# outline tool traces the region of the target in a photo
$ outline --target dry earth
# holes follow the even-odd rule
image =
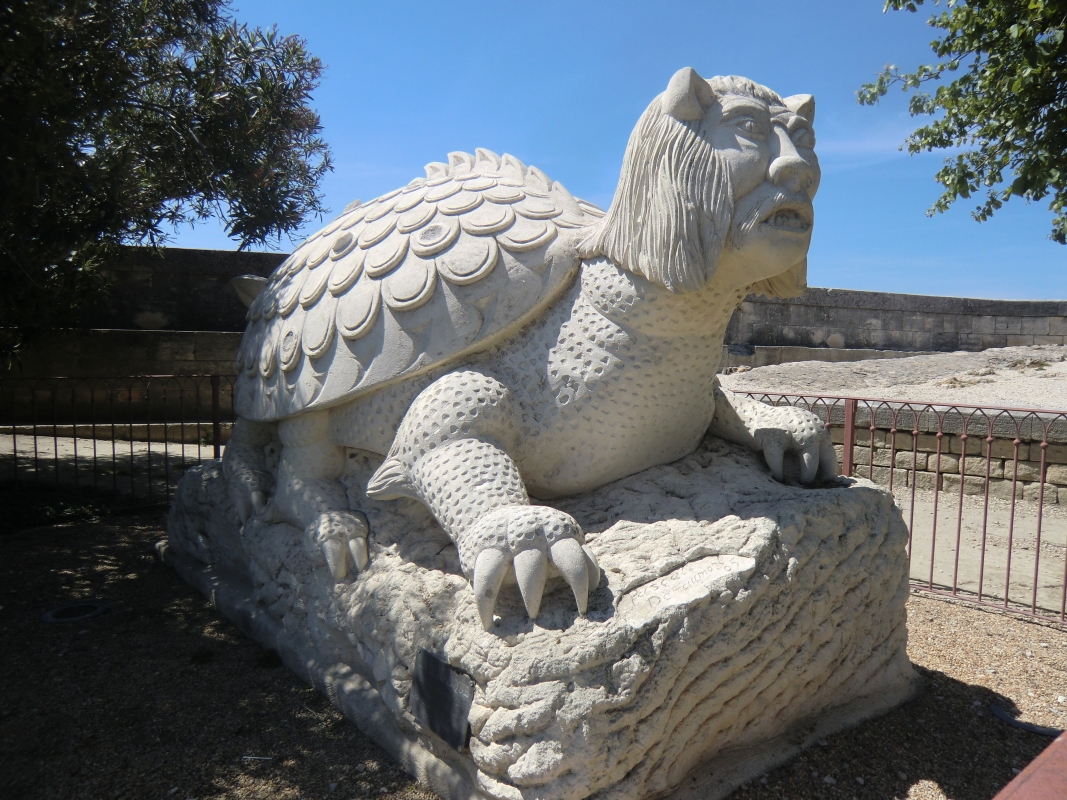
[[[432,798],[315,692],[278,665],[277,658],[253,645],[157,559],[152,545],[163,536],[162,520],[157,515],[37,529],[0,538],[0,798],[176,798],[285,798],[377,798],[428,800]],[[988,800],[1052,740],[1008,725],[992,716],[987,706],[995,702],[1026,721],[1063,728],[1067,720],[1067,632],[942,601],[913,597],[909,605],[910,655],[928,681],[923,697],[851,732],[840,734],[734,794],[735,800],[918,799]],[[40,614],[56,606],[86,599],[104,600],[108,613],[80,623],[44,624]]]
[[[927,402],[1051,409],[1067,409],[1067,345],[1044,345],[925,355],[898,359],[870,360],[849,363],[799,362],[757,368],[720,376],[722,386],[737,391],[764,391],[801,394],[844,395]]]

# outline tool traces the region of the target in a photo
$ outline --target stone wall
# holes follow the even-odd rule
[[[962,467],[963,492],[968,495],[985,495],[988,456],[989,497],[1011,500],[1013,484],[1017,501],[1037,502],[1044,478],[1044,505],[1067,504],[1067,444],[1047,442],[1043,475],[1040,443],[1023,441],[1016,445],[1012,438],[998,437],[987,445],[982,435],[972,435],[965,440],[955,434],[943,434],[938,454],[938,437],[933,433],[919,433],[914,440],[911,432],[899,431],[894,435],[888,430],[878,429],[873,432],[866,428],[857,428],[855,438],[853,476],[869,478],[880,485],[889,485],[891,470],[894,486],[930,491],[937,490],[959,494]],[[839,467],[842,461],[844,427],[832,427],[831,433],[837,451]],[[961,458],[966,445],[966,459]]]
[[[169,248],[154,251],[147,248],[128,248],[122,258],[108,264],[106,270],[110,284],[103,302],[78,314],[74,328],[206,331],[242,331],[245,325],[245,309],[228,283],[234,277],[244,274],[268,275],[288,254]]]
[[[234,359],[241,334],[236,332],[212,331],[72,330],[55,330],[37,334],[25,345],[18,361],[11,370],[0,372],[0,379],[54,377],[120,377],[136,375],[234,375]]]
[[[748,296],[734,316],[726,333],[729,345],[793,346],[843,348],[869,348],[878,350],[977,351],[995,347],[1067,343],[1067,301],[990,300],[898,294],[834,289],[809,288],[799,299],[773,300],[760,296]]]

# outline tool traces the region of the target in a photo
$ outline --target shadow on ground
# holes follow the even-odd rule
[[[157,559],[152,545],[163,537],[161,514],[35,529],[0,537],[0,688],[0,749],[5,767],[0,771],[1,798],[238,798],[377,797],[427,800],[431,797],[324,700],[281,666],[277,656],[251,643]],[[109,612],[81,623],[45,624],[40,616],[55,606],[91,599],[106,601]]]

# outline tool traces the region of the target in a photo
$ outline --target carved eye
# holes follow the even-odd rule
[[[763,139],[767,136],[763,125],[757,120],[751,117],[744,117],[737,120],[736,127],[749,138],[756,139]]]
[[[791,137],[795,147],[799,148],[812,149],[815,145],[815,140],[813,132],[808,128],[804,127],[794,131]]]

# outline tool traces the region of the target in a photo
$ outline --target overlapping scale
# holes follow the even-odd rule
[[[562,209],[558,207],[547,198],[533,197],[531,196],[524,199],[513,206],[516,213],[529,219],[548,219],[556,217],[562,213]]]
[[[532,220],[517,216],[515,224],[511,227],[497,236],[498,242],[507,249],[516,252],[525,252],[534,250],[551,242],[557,236],[557,230],[553,222],[546,220]]]
[[[512,186],[498,185],[484,192],[483,195],[486,200],[494,203],[507,204],[518,202],[525,197],[525,193],[522,189]]]
[[[335,317],[337,329],[345,339],[357,339],[369,331],[377,318],[380,305],[380,282],[364,276],[346,293],[338,299]]]
[[[450,179],[448,179],[434,186],[434,181],[428,181],[428,185],[432,187],[425,193],[424,200],[427,202],[439,202],[458,193],[462,190],[462,183],[455,182]]]
[[[397,219],[395,215],[389,215],[381,219],[370,223],[362,230],[358,237],[360,247],[367,249],[375,245],[383,240],[393,231]]]
[[[343,215],[332,222],[321,231],[321,236],[328,237],[338,230],[346,221],[346,217]]]
[[[460,233],[460,225],[458,220],[454,217],[439,216],[426,226],[411,236],[410,247],[413,253],[422,257],[429,257],[444,250],[454,242]]]
[[[488,235],[502,231],[511,226],[515,220],[515,215],[510,206],[491,204],[484,204],[473,211],[460,217],[460,223],[463,230],[473,235]]]
[[[333,341],[334,329],[334,318],[337,301],[332,295],[327,295],[308,311],[304,321],[301,342],[303,350],[310,358],[318,358],[326,353]]]
[[[333,295],[340,295],[351,287],[359,277],[362,271],[367,251],[357,248],[346,257],[338,261],[333,267],[328,284],[328,288]]]
[[[404,213],[414,208],[423,202],[424,197],[427,191],[425,187],[420,188],[406,193],[397,198],[393,210],[397,213]]]
[[[480,280],[490,273],[499,261],[499,248],[495,239],[489,237],[465,236],[446,252],[436,257],[435,262],[439,273],[453,284],[462,285],[472,284]]]
[[[494,179],[480,174],[475,174],[463,181],[463,188],[468,191],[481,192],[496,186],[498,182]]]
[[[367,203],[354,206],[309,239],[277,268],[262,294],[252,304],[249,327],[237,356],[244,390],[258,393],[257,414],[279,417],[300,412],[311,400],[293,388],[322,377],[315,360],[333,358],[344,360],[345,381],[322,384],[326,403],[343,400],[346,391],[361,392],[374,388],[361,382],[374,361],[375,384],[398,376],[413,362],[406,358],[394,367],[389,360],[402,330],[427,323],[426,311],[471,318],[466,309],[474,302],[479,329],[459,336],[454,325],[433,323],[432,359],[424,364],[439,363],[545,304],[579,265],[570,248],[561,251],[567,259],[539,293],[505,288],[526,273],[512,274],[501,249],[514,253],[544,250],[556,237],[580,235],[564,229],[584,226],[604,213],[513,157],[479,150],[476,155],[450,154],[449,163],[427,165],[427,177]],[[349,342],[372,334],[375,347],[338,347],[340,337]],[[448,303],[434,302],[438,280],[448,281]],[[521,301],[500,304],[490,302],[503,291]],[[485,291],[452,291],[486,280]],[[383,323],[383,304],[396,314],[388,326]],[[535,257],[521,262],[539,273]],[[412,329],[406,335],[422,340]]]
[[[344,257],[358,246],[357,236],[347,230],[334,240],[330,253],[330,258],[335,261]]]
[[[317,240],[308,253],[307,258],[306,265],[309,270],[313,270],[323,263],[329,255],[333,243],[331,238],[322,238]]]
[[[300,343],[304,317],[304,313],[297,313],[287,319],[281,331],[280,339],[278,343],[279,365],[283,371],[290,372],[298,366],[302,352]]]
[[[259,357],[259,370],[262,377],[267,380],[272,377],[278,367],[278,335],[281,327],[277,319],[266,329],[260,348]]]
[[[430,299],[436,285],[436,270],[433,258],[410,257],[397,269],[382,281],[382,296],[388,307],[398,311],[411,310],[422,305]]]
[[[437,209],[440,213],[451,216],[455,216],[467,213],[478,207],[482,203],[483,199],[480,193],[474,192],[462,191],[442,201],[437,204]]]
[[[249,377],[253,377],[257,372],[258,347],[262,338],[262,326],[250,329],[248,334],[242,337],[235,360],[235,365],[238,371],[244,373]]]
[[[306,245],[293,254],[288,271],[288,275],[295,275],[303,269],[306,263],[307,256],[310,248]]]
[[[390,236],[367,252],[364,267],[365,274],[373,279],[386,274],[396,267],[403,259],[407,252],[409,236],[394,231]]]
[[[365,222],[372,222],[381,218],[392,212],[396,202],[394,198],[389,200],[379,200],[375,206],[368,210],[364,218]]]
[[[278,309],[278,303],[276,290],[271,290],[262,309],[262,319],[267,322],[276,316]],[[263,294],[267,294],[266,290]]]
[[[364,205],[352,211],[350,215],[346,219],[342,226],[343,229],[348,230],[363,221],[368,210],[368,206]]]
[[[400,216],[397,222],[397,230],[402,233],[409,233],[421,228],[429,222],[434,216],[437,210],[435,204],[427,203],[424,202]]]
[[[283,283],[278,295],[278,309],[280,314],[284,317],[288,317],[298,305],[299,297],[305,280],[309,273],[305,270],[294,276],[292,275]]]
[[[324,293],[332,271],[327,268],[313,270],[305,280],[299,295],[299,302],[302,307],[306,309],[315,304]]]

